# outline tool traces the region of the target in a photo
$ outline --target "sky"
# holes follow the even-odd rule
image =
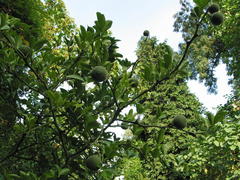
[[[70,17],[74,18],[76,25],[90,26],[94,25],[94,21],[96,20],[96,12],[100,12],[104,14],[106,19],[114,21],[111,29],[110,29],[114,37],[121,40],[118,44],[120,53],[126,58],[132,61],[136,61],[135,51],[137,47],[137,43],[145,29],[149,30],[151,36],[156,36],[160,42],[166,40],[171,47],[176,51],[178,50],[178,44],[182,41],[181,34],[173,32],[173,26],[174,20],[173,15],[181,8],[178,0],[167,0],[163,1],[159,0],[123,0],[119,1],[111,0],[63,0],[69,13]],[[216,112],[216,107],[221,104],[225,104],[226,100],[225,95],[230,93],[231,89],[227,83],[227,78],[225,69],[225,65],[221,64],[216,69],[215,73],[217,78],[218,94],[208,94],[205,86],[197,81],[189,81],[188,84],[190,91],[196,95],[201,103],[210,111],[214,113]]]

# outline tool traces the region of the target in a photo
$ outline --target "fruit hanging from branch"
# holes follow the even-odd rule
[[[174,116],[176,117],[174,118],[172,123],[174,127],[176,127],[178,129],[183,129],[187,126],[187,122],[185,116],[181,115],[176,115],[178,116]]]
[[[218,12],[214,13],[213,13],[210,18],[211,23],[216,26],[222,24],[224,20],[224,17],[222,13]]]
[[[145,30],[143,33],[144,36],[147,37],[148,37],[150,33],[149,32],[148,30]]]
[[[211,4],[208,8],[208,12],[210,12],[212,14],[219,11],[220,8],[218,4],[215,3]]]
[[[91,77],[92,77],[94,81],[99,82],[105,81],[107,79],[108,73],[105,67],[101,66],[98,66],[94,67],[91,73]]]
[[[102,163],[101,158],[97,155],[92,155],[88,157],[85,162],[87,167],[91,170],[97,171],[95,170],[97,170],[101,167]]]

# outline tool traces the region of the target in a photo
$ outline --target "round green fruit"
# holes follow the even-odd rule
[[[218,4],[215,3],[211,4],[208,8],[208,12],[210,12],[212,14],[219,11],[220,8]]]
[[[91,73],[91,77],[94,78],[92,79],[98,82],[101,82],[106,80],[108,75],[106,68],[102,66],[98,66],[94,67]]]
[[[101,158],[97,155],[91,155],[93,156],[89,156],[86,160],[85,162],[87,167],[91,170],[97,170],[101,167],[102,161],[101,163]]]
[[[143,33],[144,36],[148,37],[149,35],[149,31],[147,30],[146,29]]]
[[[138,80],[135,78],[131,78],[129,82],[130,82],[131,87],[135,88],[136,87],[138,86]]]
[[[213,13],[210,19],[210,20],[212,24],[217,26],[218,25],[222,24],[224,19],[224,18],[223,14],[219,12],[214,12],[216,13]]]
[[[177,115],[173,120],[173,124],[176,128],[181,129],[185,128],[187,124],[185,116],[181,115]]]

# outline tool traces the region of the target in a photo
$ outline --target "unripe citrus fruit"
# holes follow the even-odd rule
[[[210,19],[212,24],[217,26],[218,25],[222,24],[224,19],[224,17],[222,13],[218,12],[214,13],[213,13]]]
[[[181,129],[185,128],[187,124],[185,116],[181,115],[179,115],[175,116],[175,118],[173,120],[173,124],[176,128]]]
[[[91,73],[91,77],[94,78],[92,79],[98,82],[101,82],[107,79],[107,75],[108,75],[106,68],[102,66],[97,66],[95,67],[94,67]]]
[[[208,8],[208,12],[210,12],[212,14],[219,11],[220,8],[218,4],[215,3],[211,4]]]
[[[92,170],[97,170],[101,167],[102,161],[101,163],[101,158],[97,155],[92,155],[88,157],[85,162],[87,167]]]
[[[148,35],[149,37],[149,31],[147,30],[146,29],[143,33],[143,35],[147,37]]]

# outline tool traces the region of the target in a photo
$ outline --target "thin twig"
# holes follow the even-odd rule
[[[125,122],[138,125],[139,126],[145,128],[160,128],[158,129],[168,128],[180,130],[194,137],[197,137],[195,133],[187,131],[183,129],[178,129],[168,125],[164,126],[152,125],[142,124],[137,121],[129,121],[117,119],[119,121]],[[120,126],[115,126],[118,127]],[[112,125],[111,127],[113,127]],[[199,132],[198,134],[200,134]]]
[[[73,69],[76,64],[77,64],[80,59],[84,57],[84,55],[83,57],[84,52],[81,52],[76,58],[70,66],[71,67],[67,68],[63,75],[65,76],[61,78],[60,79],[56,84],[51,87],[53,89],[59,88],[58,87],[59,85],[63,83],[63,82],[67,80],[67,75],[69,72],[69,71]]]
[[[16,143],[15,148],[15,149],[4,158],[1,160],[0,159],[0,163],[4,162],[4,161],[13,156],[17,153],[19,148],[24,140],[26,136],[26,133],[23,133],[19,141]]]
[[[41,92],[37,89],[33,87],[32,87],[26,82],[22,79],[16,75],[16,73],[8,71],[8,73],[12,74],[13,76],[23,83],[25,84],[23,85],[25,85],[30,89],[33,91],[34,91],[40,94],[45,97],[45,94]]]
[[[107,81],[107,83],[111,90],[115,104],[116,104],[117,108],[119,108],[119,105],[116,97],[115,92],[112,87],[109,81]]]
[[[137,65],[140,61],[139,57],[133,64],[132,69],[130,73],[130,79],[132,76],[134,71],[137,66]]]
[[[55,126],[57,129],[59,136],[63,149],[66,161],[67,164],[68,161],[68,153],[66,148],[65,145],[63,138],[63,136],[62,131],[58,125],[54,110],[53,111],[53,107],[50,99],[48,99],[50,105],[50,109],[52,114],[53,120],[55,122],[53,122]]]
[[[127,103],[123,106],[124,108],[131,104],[137,99],[150,91],[151,91],[157,87],[157,85],[158,85],[164,81],[168,80],[179,68],[185,59],[190,46],[195,39],[199,36],[198,33],[199,28],[203,20],[207,13],[207,11],[203,16],[202,18],[197,24],[194,34],[191,39],[187,42],[186,43],[186,47],[184,51],[183,55],[179,62],[175,67],[169,74],[170,75],[163,78],[162,79],[157,81],[149,88],[143,91]]]
[[[123,110],[118,108],[115,112],[110,122],[100,131],[99,135],[91,140],[83,147],[76,152],[70,155],[69,154],[69,158],[72,158],[80,154],[88,148],[94,143],[99,140],[99,139],[106,130],[107,129],[108,129],[117,118],[121,112]]]

